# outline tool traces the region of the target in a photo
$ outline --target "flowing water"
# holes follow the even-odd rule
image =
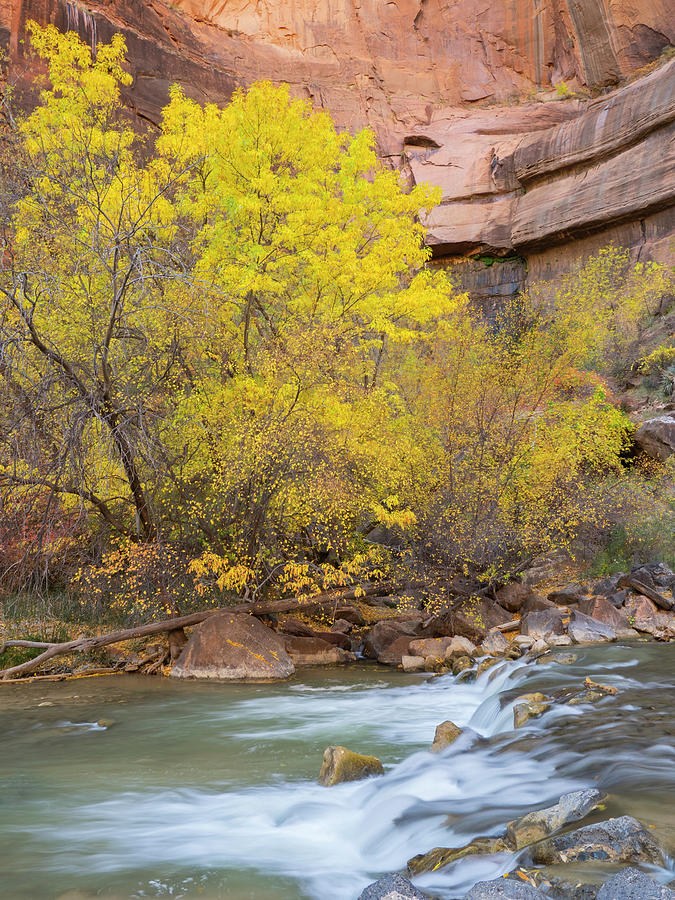
[[[564,664],[567,648],[544,665],[519,661],[499,664],[471,684],[458,684],[454,678],[404,674],[370,664],[302,672],[287,683],[268,685],[201,684],[128,676],[2,687],[0,695],[0,897],[21,900],[105,898],[193,898],[354,900],[369,881],[403,867],[409,857],[437,846],[461,846],[476,835],[497,834],[507,820],[555,801],[564,792],[594,785],[610,793],[609,808],[595,818],[631,813],[653,828],[655,837],[675,847],[674,645],[639,643],[575,649],[576,662]],[[619,694],[592,705],[560,706],[513,732],[513,699],[522,692],[578,685],[586,675],[619,688]],[[415,883],[437,898],[461,898],[474,882],[507,872],[523,860],[514,854],[464,859]],[[331,743],[378,755],[385,765],[386,776],[325,789],[315,782],[324,749]],[[448,718],[467,730],[456,743],[437,756],[428,752],[436,724]],[[674,878],[675,870],[657,869],[651,873],[664,883]]]

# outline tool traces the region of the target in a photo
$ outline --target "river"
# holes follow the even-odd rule
[[[381,875],[402,868],[409,857],[437,846],[460,846],[479,834],[497,834],[506,821],[556,800],[564,792],[594,785],[610,793],[608,809],[594,818],[630,813],[652,827],[657,838],[675,847],[675,646],[637,642],[572,649],[578,659],[569,665],[570,647],[553,653],[546,664],[521,661],[500,663],[473,683],[457,683],[454,678],[411,675],[364,663],[345,668],[303,670],[289,682],[270,685],[222,685],[127,676],[0,687],[0,897],[9,900],[184,898],[247,900],[354,900],[365,885]],[[512,702],[519,693],[578,685],[586,675],[618,688],[620,693],[592,705],[560,706],[513,732]],[[474,882],[502,874],[518,864],[515,853],[482,858],[466,858],[441,871],[415,880],[419,887],[440,898],[461,898]],[[387,774],[367,781],[324,788],[315,783],[325,746],[338,743],[382,758]],[[428,753],[436,725],[449,718],[467,732],[440,755]],[[651,870],[664,883],[675,877],[675,871]],[[592,881],[605,875],[591,868],[582,874]]]

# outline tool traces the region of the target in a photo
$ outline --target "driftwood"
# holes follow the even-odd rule
[[[672,600],[664,596],[652,588],[631,575],[626,575],[621,578],[618,584],[621,587],[628,587],[651,600],[658,607],[667,611],[675,610],[675,599]]]
[[[199,624],[211,616],[221,612],[246,613],[258,616],[289,612],[301,608],[309,611],[329,604],[357,598],[367,602],[369,597],[380,596],[390,593],[393,588],[391,581],[358,586],[342,591],[331,591],[311,597],[257,602],[207,610],[92,637],[81,637],[67,642],[50,644],[38,642],[25,642],[8,641],[2,644],[1,652],[8,646],[23,646],[36,647],[45,651],[33,659],[0,671],[0,682],[10,680],[13,676],[31,674],[44,663],[57,656],[77,652],[86,652],[106,646],[141,637],[176,631]]]

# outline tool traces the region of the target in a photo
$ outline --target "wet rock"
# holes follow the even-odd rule
[[[514,707],[513,713],[514,717],[514,728],[516,729],[524,726],[530,719],[538,717],[550,709],[550,703],[529,701],[529,702],[518,704]]]
[[[615,629],[623,629],[628,627],[628,622],[627,615],[623,612],[618,610],[606,597],[598,596],[590,596],[581,599],[579,603],[579,612]]]
[[[668,887],[660,884],[649,877],[643,871],[630,867],[621,871],[604,883],[597,893],[597,900],[675,900],[675,892]]]
[[[107,729],[112,727],[116,724],[116,720],[109,718],[103,717],[96,722],[99,727]]]
[[[410,672],[425,671],[425,658],[418,656],[403,655],[401,659],[401,665],[405,673],[406,672]]]
[[[462,729],[457,726],[451,721],[447,720],[436,727],[434,738],[431,748],[431,752],[435,753],[440,751],[454,742],[462,733]]]
[[[611,641],[616,640],[616,633],[612,627],[575,610],[571,616],[568,628],[568,633],[574,643],[578,644]]]
[[[512,582],[499,589],[496,593],[497,601],[503,608],[512,613],[519,612],[524,602],[532,593],[532,589],[529,585]]]
[[[465,900],[546,900],[546,896],[535,887],[525,882],[503,877],[491,881],[478,883],[467,894]]]
[[[502,654],[508,647],[508,642],[502,633],[495,631],[489,631],[481,646],[481,648],[485,654],[492,656]]]
[[[515,849],[519,850],[554,833],[568,823],[579,820],[595,809],[606,799],[606,795],[595,789],[588,789],[574,792],[561,796],[558,802],[553,806],[540,810],[534,811],[507,824],[507,839]]]
[[[552,591],[547,596],[549,600],[557,604],[564,605],[578,603],[588,592],[584,586],[579,584],[570,584],[562,588]]]
[[[549,638],[555,635],[561,635],[564,631],[563,618],[562,613],[556,609],[554,610],[546,610],[529,613],[525,618],[521,620],[521,633],[533,639],[533,641],[540,640],[548,641]]]
[[[663,854],[646,829],[639,821],[630,816],[622,816],[599,823],[585,826],[569,833],[545,840],[535,845],[531,851],[532,860],[535,864],[544,865],[593,860],[605,862],[631,862],[640,861],[660,864],[664,862]]]
[[[563,653],[555,656],[554,660],[558,663],[568,665],[570,665],[577,661],[578,657],[576,654],[570,653]]]
[[[287,637],[285,641],[285,647],[296,668],[308,666],[342,664],[354,660],[354,655],[335,645],[317,637]]]
[[[425,658],[429,656],[437,656],[443,659],[447,648],[452,642],[454,638],[446,637],[441,638],[423,638],[410,641],[408,650],[409,655],[420,656]]]
[[[413,886],[411,882],[400,874],[392,874],[384,877],[366,887],[357,900],[426,900],[426,895]]]
[[[529,653],[535,655],[540,655],[549,651],[549,646],[547,642],[543,640],[536,640],[529,650]]]
[[[500,660],[491,657],[487,657],[480,662],[477,667],[476,674],[477,677],[481,675],[486,671],[496,665]]]
[[[417,875],[431,871],[435,871],[461,858],[471,855],[485,855],[508,851],[509,847],[502,837],[477,837],[464,847],[456,848],[446,848],[438,847],[424,854],[419,854],[408,861],[408,869],[412,875]]]
[[[452,662],[452,669],[453,675],[457,676],[462,672],[471,668],[473,664],[471,659],[466,656],[456,658]]]
[[[642,449],[644,453],[653,458],[664,461],[675,452],[675,412],[646,420],[637,430],[634,437],[635,443]]]
[[[424,663],[424,671],[431,673],[440,673],[442,670],[447,671],[447,669],[442,658],[430,656],[425,658]]]
[[[225,680],[271,680],[287,678],[294,673],[295,667],[285,648],[283,638],[264,625],[255,616],[223,612],[212,615],[194,630],[170,674],[175,678],[218,679]]]
[[[357,781],[368,777],[385,774],[381,761],[376,756],[364,755],[352,751],[342,746],[329,746],[324,752],[322,765],[318,779],[319,783],[325,786],[331,786],[345,782]]]
[[[605,695],[609,695],[614,696],[618,694],[618,690],[616,687],[595,682],[590,677],[586,677],[584,681],[584,685],[586,688],[595,692],[599,692]]]
[[[402,636],[408,636],[405,649],[399,656],[399,664],[402,653],[407,653],[407,645],[415,633],[415,625],[408,622],[393,622],[386,619],[375,624],[370,630],[365,638],[363,653],[367,658],[378,659],[383,652]]]

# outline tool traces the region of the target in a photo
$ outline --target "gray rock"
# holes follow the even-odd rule
[[[544,809],[531,812],[520,818],[507,824],[507,838],[516,849],[520,849],[548,836],[567,824],[581,819],[594,809],[605,799],[606,795],[595,789],[586,789],[562,795],[556,804]]]
[[[496,656],[503,653],[508,647],[508,642],[504,636],[498,631],[489,631],[481,646],[481,648],[486,655]]]
[[[555,635],[560,635],[564,633],[563,618],[562,613],[556,609],[537,611],[529,613],[521,622],[521,633],[533,639],[533,641],[541,640],[548,641],[549,638]]]
[[[554,602],[536,594],[533,594],[528,597],[524,601],[520,611],[522,618],[532,612],[552,609],[557,610],[557,606]]]
[[[357,900],[426,900],[426,895],[420,891],[407,879],[398,873],[384,877],[366,887]]]
[[[675,412],[665,415],[653,418],[643,423],[635,433],[635,443],[649,456],[664,461],[675,452]]]
[[[574,611],[571,616],[570,622],[568,626],[568,633],[574,643],[592,643],[606,641],[612,641],[616,639],[616,634],[613,628],[591,617],[577,611]]]
[[[594,586],[592,591],[593,595],[608,596],[616,592],[619,579],[622,573],[611,576],[609,576],[603,579]]]
[[[579,584],[570,584],[562,588],[549,593],[548,599],[558,604],[567,604],[579,602],[580,599],[587,594],[586,588]]]
[[[531,851],[532,858],[536,865],[544,865],[595,860],[605,862],[630,862],[641,861],[653,863],[664,864],[664,858],[662,852],[644,826],[632,816],[622,816],[577,829],[569,833],[545,840],[535,845]]]
[[[506,878],[499,878],[493,880],[476,884],[466,896],[465,900],[546,900],[545,895],[536,888],[524,882]]]
[[[609,879],[600,889],[597,895],[597,900],[675,900],[675,892],[666,886],[658,883],[636,868],[626,868]]]

